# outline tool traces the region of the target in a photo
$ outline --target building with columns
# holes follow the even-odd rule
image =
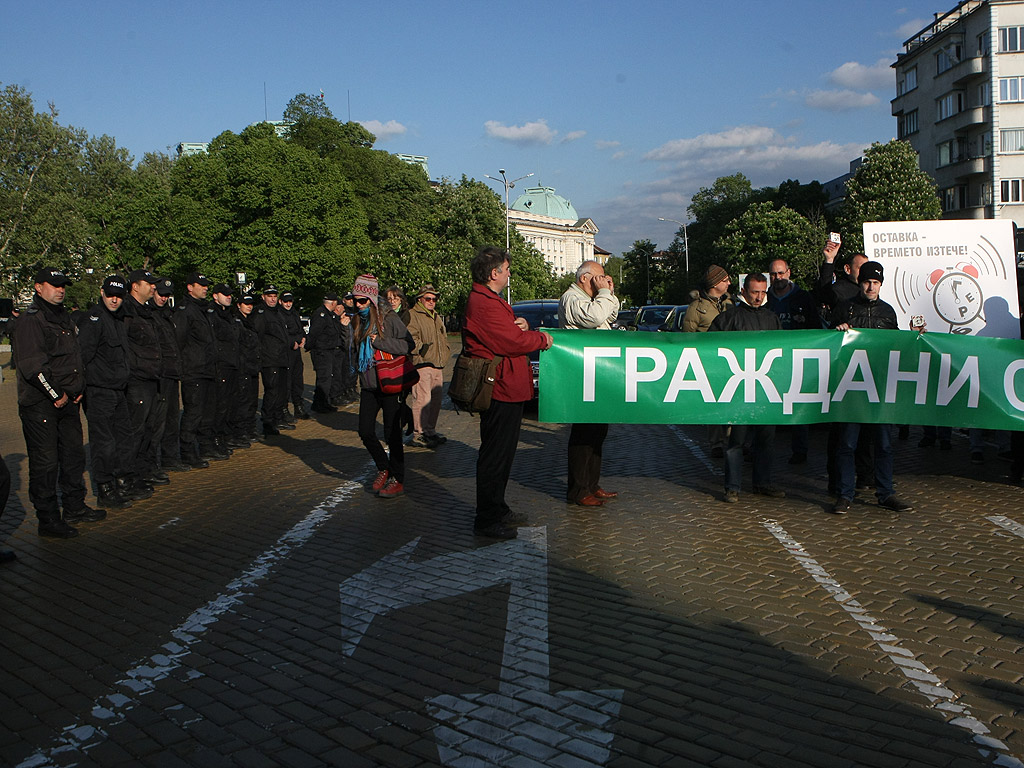
[[[584,261],[595,259],[595,236],[599,230],[590,218],[580,218],[571,203],[566,199],[556,194],[554,188],[539,186],[525,190],[510,206],[508,211],[509,221],[526,240],[541,252],[557,277],[574,271]]]

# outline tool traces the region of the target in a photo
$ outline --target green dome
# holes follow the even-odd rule
[[[569,201],[555,193],[553,188],[540,186],[529,188],[515,200],[509,209],[542,215],[565,220],[578,220],[578,215],[575,209]]]

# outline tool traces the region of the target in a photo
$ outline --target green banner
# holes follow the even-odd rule
[[[853,330],[674,333],[554,330],[554,347],[540,354],[539,389],[539,420],[557,423],[749,424],[791,424],[829,422],[891,423],[998,429],[1024,429],[1024,341],[912,331]]]

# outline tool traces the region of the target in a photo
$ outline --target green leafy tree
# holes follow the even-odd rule
[[[623,254],[624,270],[624,285],[620,286],[621,293],[629,296],[637,306],[651,303],[662,303],[663,283],[659,260],[654,257],[656,246],[650,239],[636,240],[631,249]]]
[[[864,160],[847,183],[846,198],[839,218],[846,252],[864,251],[862,223],[870,221],[898,221],[935,220],[941,217],[941,208],[934,180],[920,169],[916,152],[908,142],[894,139],[885,144],[875,142],[865,153]]]
[[[299,93],[289,101],[283,113],[283,120],[298,123],[308,118],[326,118],[333,119],[333,114],[322,96],[314,96],[304,93]]]
[[[806,285],[816,272],[825,235],[823,219],[812,222],[792,209],[785,207],[776,209],[770,201],[752,204],[738,217],[726,225],[724,234],[715,242],[715,251],[721,258],[721,265],[734,276],[743,273],[766,272],[770,261],[781,258],[786,260],[793,272],[793,279]]]

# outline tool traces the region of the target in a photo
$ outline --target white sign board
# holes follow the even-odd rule
[[[923,315],[929,332],[945,332],[1007,338],[1020,338],[1020,320],[1017,291],[1015,246],[1011,221],[1000,220],[949,220],[945,221],[865,222],[863,226],[865,256],[884,265],[885,276],[880,297],[895,308],[901,328],[909,328],[912,315]]]

